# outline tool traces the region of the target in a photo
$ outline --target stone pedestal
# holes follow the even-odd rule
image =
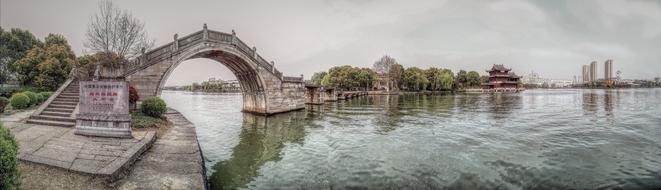
[[[79,112],[76,116],[76,121],[75,134],[81,135],[107,137],[126,138],[132,138],[130,125],[131,117],[129,113],[128,88],[128,83],[123,81],[80,81],[80,99]]]

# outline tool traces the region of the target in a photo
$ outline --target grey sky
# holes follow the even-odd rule
[[[623,71],[623,78],[652,78],[661,75],[661,1],[566,1],[558,0],[536,1],[515,0],[495,1],[467,1],[413,0],[391,1],[361,0],[353,1],[336,0],[234,1],[141,1],[115,0],[118,6],[132,11],[134,15],[146,23],[146,29],[159,45],[171,41],[174,33],[184,35],[200,30],[205,22],[210,29],[228,32],[233,28],[247,44],[256,46],[261,55],[267,59],[276,61],[276,66],[287,75],[294,76],[304,74],[307,78],[314,72],[345,64],[369,68],[381,55],[389,54],[406,66],[451,68],[455,72],[461,69],[483,72],[493,64],[504,64],[520,74],[526,74],[533,70],[549,78],[569,79],[581,74],[581,65],[595,60],[599,62],[598,77],[603,77],[603,61],[614,58],[614,69]],[[89,18],[96,10],[97,1],[81,0],[36,1],[32,0],[0,0],[0,25],[4,28],[21,28],[29,30],[41,38],[50,33],[60,33],[68,38],[76,54],[82,54],[84,35]],[[167,84],[186,84],[213,76],[224,78],[234,78],[226,68],[210,60],[198,59],[181,64],[169,79]]]

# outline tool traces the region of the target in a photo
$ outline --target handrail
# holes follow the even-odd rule
[[[172,41],[147,52],[129,61],[129,63],[125,75],[129,75],[157,63],[171,55],[179,53],[183,49],[189,48],[193,44],[200,41],[204,41],[204,32],[206,31],[208,36],[207,41],[226,43],[233,45],[237,49],[255,62],[256,64],[274,75],[278,78],[284,79],[283,74],[279,71],[271,64],[258,54],[245,43],[235,35],[211,30],[202,30],[195,32],[178,39],[175,36],[176,42]],[[289,77],[287,78],[293,81],[302,81],[303,78]]]

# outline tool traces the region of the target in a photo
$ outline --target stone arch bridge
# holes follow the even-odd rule
[[[180,38],[175,33],[173,41],[149,51],[130,61],[125,73],[126,80],[137,89],[141,99],[147,97],[160,95],[166,81],[171,73],[181,62],[195,58],[206,58],[214,60],[224,65],[234,73],[240,84],[243,97],[243,111],[248,112],[267,115],[305,108],[305,88],[302,75],[298,77],[291,77],[285,76],[274,67],[274,61],[268,62],[256,52],[256,47],[251,48],[237,37],[233,30],[231,34],[208,30],[205,24],[202,30]]]

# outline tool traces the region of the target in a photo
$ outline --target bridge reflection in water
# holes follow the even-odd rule
[[[281,153],[286,144],[293,143],[303,144],[305,135],[305,126],[311,122],[315,113],[306,111],[289,112],[268,117],[245,113],[243,116],[243,125],[241,131],[239,144],[232,149],[232,155],[230,159],[218,162],[212,168],[216,171],[209,177],[211,189],[234,189],[244,187],[256,177],[260,175],[259,169],[267,162],[272,161],[277,161],[281,159]]]

